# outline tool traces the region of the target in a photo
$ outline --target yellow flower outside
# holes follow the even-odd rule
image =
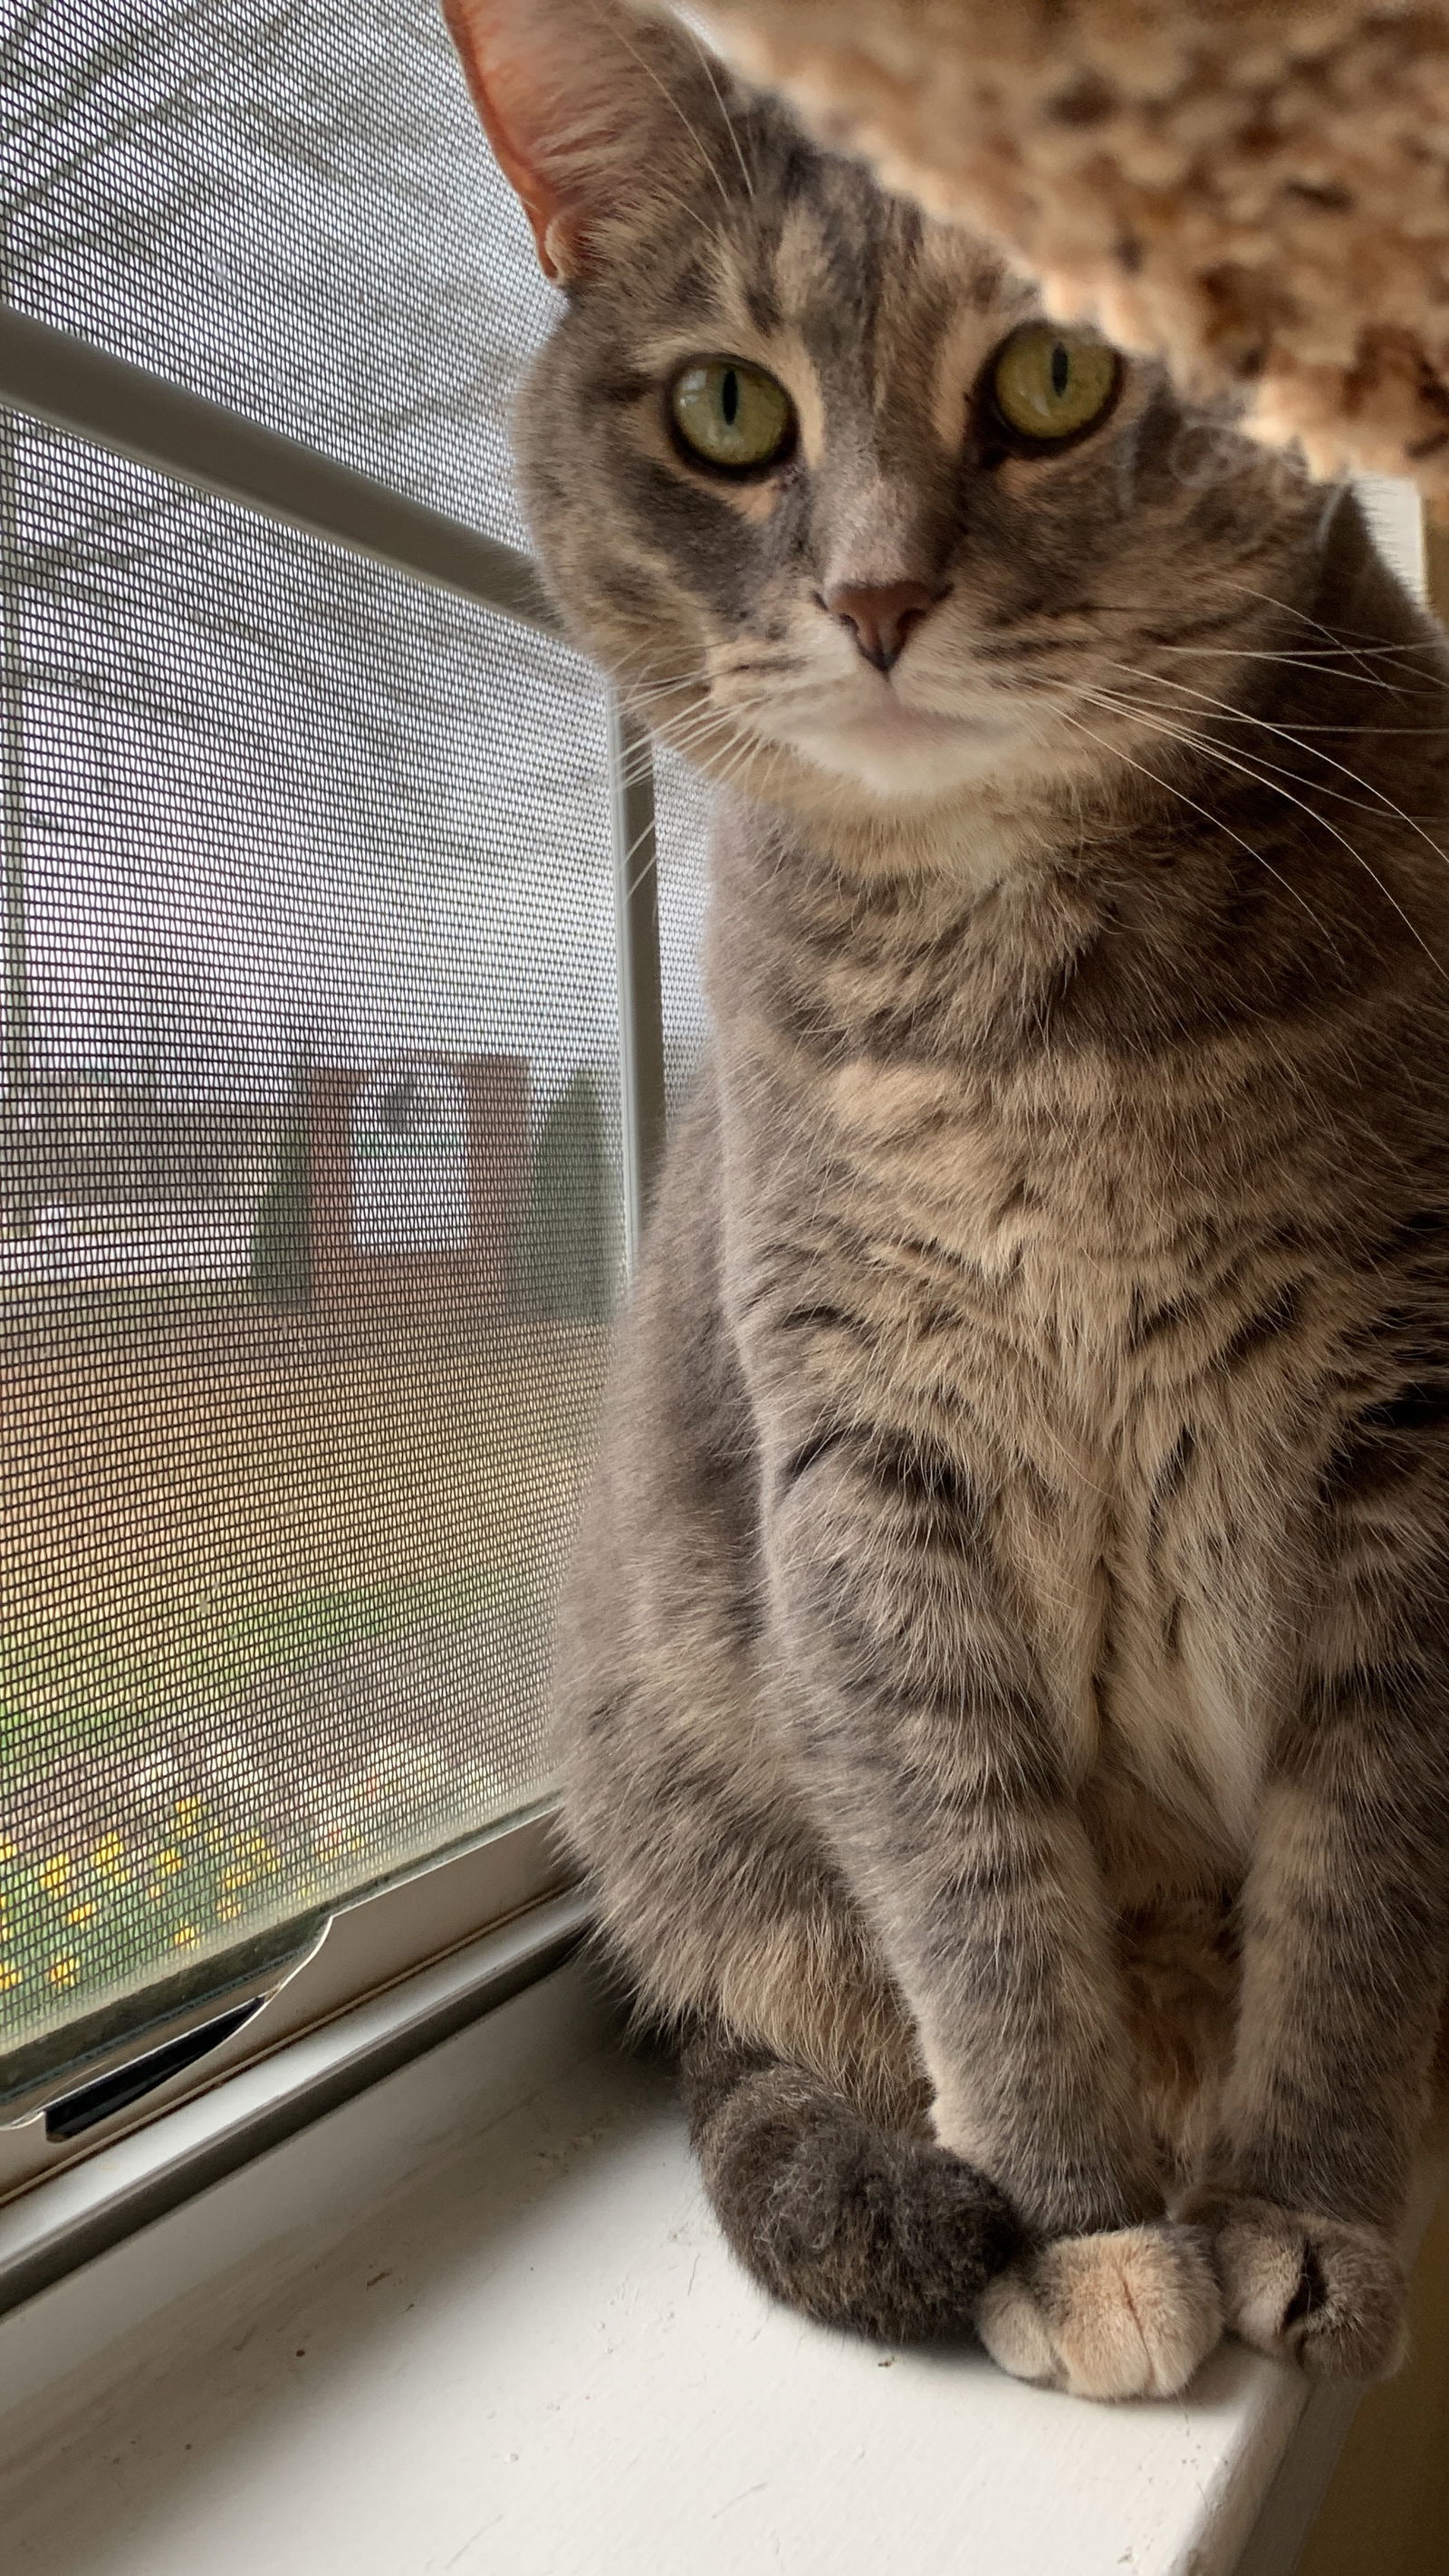
[[[55,1893],[64,1887],[68,1880],[72,1866],[70,1856],[64,1852],[54,1855],[42,1864],[37,1874],[39,1883],[48,1892]]]
[[[63,1957],[52,1962],[49,1973],[52,1981],[61,1987],[69,1986],[75,1983],[79,1974],[79,1962],[73,1957]]]
[[[186,1946],[196,1941],[199,1937],[195,1928],[189,1924],[184,1923],[177,1927],[173,1937],[173,1946]]]
[[[166,1847],[155,1855],[154,1866],[158,1873],[169,1875],[175,1874],[184,1866],[183,1855],[173,1847]]]
[[[93,1917],[96,1911],[95,1902],[88,1902],[71,1909],[66,1916],[67,1923],[71,1925],[81,1924]]]
[[[6,1991],[22,1982],[21,1973],[11,1967],[0,1966],[0,1992]]]

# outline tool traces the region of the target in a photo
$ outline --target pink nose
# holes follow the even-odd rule
[[[910,631],[928,614],[940,596],[918,581],[907,580],[876,586],[839,585],[827,594],[823,603],[830,614],[853,631],[858,650],[877,669],[887,674],[900,656]]]

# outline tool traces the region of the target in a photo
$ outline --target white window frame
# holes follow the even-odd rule
[[[327,1925],[250,1975],[221,1961],[204,1996],[151,2019],[0,2113],[0,2307],[0,2311],[257,2150],[423,2049],[530,1975],[544,1974],[579,1937],[586,1913],[552,1829],[552,1803],[547,1797],[444,1858],[412,1868],[379,1892],[337,1900]],[[564,633],[527,555],[233,410],[24,313],[0,313],[0,403],[204,492],[553,637]],[[608,723],[608,786],[618,942],[625,1242],[632,1269],[664,1139],[664,1069],[652,764],[647,740],[614,703]],[[46,2139],[45,2103],[195,2030],[257,1993],[266,2007],[211,2055],[70,2143]],[[232,2117],[223,2098],[229,2080],[266,2062],[274,2069],[262,2088],[267,2116]],[[217,2105],[181,2142],[176,2110],[206,2097]],[[373,2006],[364,2041],[359,2012]]]

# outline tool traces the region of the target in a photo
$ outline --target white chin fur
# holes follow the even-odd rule
[[[979,782],[1000,770],[1009,739],[1006,733],[964,727],[923,727],[917,732],[903,728],[895,739],[867,722],[854,727],[801,731],[790,736],[789,748],[826,774],[855,783],[882,801],[933,800]]]

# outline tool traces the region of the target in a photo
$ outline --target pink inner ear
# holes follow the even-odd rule
[[[549,177],[541,156],[524,141],[531,126],[542,126],[546,112],[537,77],[547,56],[547,41],[533,13],[513,0],[490,6],[490,0],[443,0],[444,14],[484,128],[501,170],[514,188],[529,219],[544,274],[555,282],[574,273],[577,264],[562,193]],[[523,33],[533,14],[531,33]]]
[[[498,161],[528,215],[545,275],[563,281],[577,276],[587,264],[589,237],[596,223],[648,179],[660,120],[659,101],[669,95],[657,61],[665,24],[636,14],[623,0],[443,0],[444,13],[483,124]]]

